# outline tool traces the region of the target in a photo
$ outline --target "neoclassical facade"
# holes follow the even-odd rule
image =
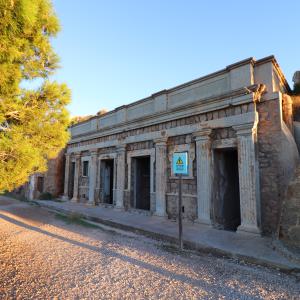
[[[287,186],[298,161],[298,152],[293,133],[292,102],[289,96],[290,89],[274,57],[271,56],[260,60],[248,59],[228,66],[222,70],[170,89],[161,91],[139,101],[118,108],[101,116],[97,116],[71,127],[71,139],[66,148],[64,198],[74,202],[83,202],[89,205],[102,205],[112,209],[124,209],[163,217],[176,218],[178,207],[178,177],[172,173],[172,153],[184,151],[188,153],[189,166],[188,175],[183,177],[183,215],[185,219],[221,229],[269,234],[277,230],[281,203]]]

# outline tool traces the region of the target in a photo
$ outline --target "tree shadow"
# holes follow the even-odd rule
[[[56,234],[50,232],[34,226],[25,223],[0,213],[0,218],[17,226],[23,227],[28,230],[34,231],[39,233],[70,244],[79,247],[98,253],[108,258],[114,258],[119,259],[125,262],[161,275],[171,280],[176,280],[186,284],[194,286],[204,290],[209,293],[211,293],[210,289],[216,284],[206,282],[206,281],[199,279],[195,279],[182,274],[175,273],[154,265],[114,251],[111,249],[107,249],[83,243],[76,240],[72,239]],[[250,296],[235,289],[227,286],[226,289],[234,293],[235,297],[242,298],[244,299]],[[212,295],[215,297],[222,297],[227,295],[225,294],[218,293],[218,295]]]

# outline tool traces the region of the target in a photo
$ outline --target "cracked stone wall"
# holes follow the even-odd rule
[[[283,204],[283,208],[282,212],[281,221],[280,235],[283,239],[292,241],[300,244],[300,166],[298,166],[295,175],[293,179],[290,183],[288,189],[286,198]]]
[[[256,106],[259,114],[258,133],[258,156],[260,171],[261,208],[262,232],[268,235],[277,233],[279,224],[283,199],[284,199],[288,184],[294,173],[294,170],[298,162],[299,156],[297,148],[290,128],[291,124],[287,125],[284,121],[290,120],[291,109],[282,103],[280,98],[276,98],[271,100],[262,101]],[[281,118],[281,112],[282,106],[286,106]]]

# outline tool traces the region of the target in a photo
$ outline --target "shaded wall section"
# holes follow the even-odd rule
[[[293,111],[286,107],[283,112],[283,98],[280,93],[273,93],[273,99],[263,100],[256,106],[259,113],[258,134],[258,155],[260,172],[261,205],[262,229],[263,233],[269,235],[278,233],[279,223],[283,201],[285,197],[289,181],[291,180],[298,162],[299,156],[296,144],[291,130],[284,120],[291,120],[287,113]]]

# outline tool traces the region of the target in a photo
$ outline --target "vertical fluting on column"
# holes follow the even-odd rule
[[[91,159],[90,163],[91,163],[90,167],[89,178],[89,197],[88,204],[91,205],[95,205],[95,194],[97,175],[97,149],[93,150],[91,150]]]
[[[68,200],[69,198],[69,182],[70,166],[70,155],[71,154],[67,153],[65,155],[65,169],[64,186],[64,194],[63,198],[64,200]]]
[[[237,126],[234,126],[237,135],[238,147],[239,176],[240,196],[241,225],[238,227],[238,231],[245,231],[255,233],[260,233],[259,227],[260,223],[259,219],[260,213],[260,202],[258,180],[259,173],[258,170],[258,162],[256,158],[256,124],[251,123]]]
[[[156,190],[155,195],[156,199],[155,203],[155,215],[160,216],[166,216],[166,202],[167,180],[167,138],[162,138],[155,141],[155,162],[156,164],[155,183]]]
[[[79,200],[79,181],[80,173],[81,159],[81,155],[80,153],[76,153],[75,156],[75,166],[74,179],[74,183],[73,196],[71,200],[73,202],[78,202]]]
[[[124,199],[125,179],[125,161],[126,151],[126,147],[127,146],[123,145],[117,149],[117,171],[116,190],[116,208],[124,208]]]
[[[195,134],[197,162],[197,211],[198,215],[197,222],[200,223],[210,225],[211,223],[211,216],[212,194],[212,182],[213,178],[212,165],[212,154],[210,134],[211,134],[211,129],[203,129]]]

